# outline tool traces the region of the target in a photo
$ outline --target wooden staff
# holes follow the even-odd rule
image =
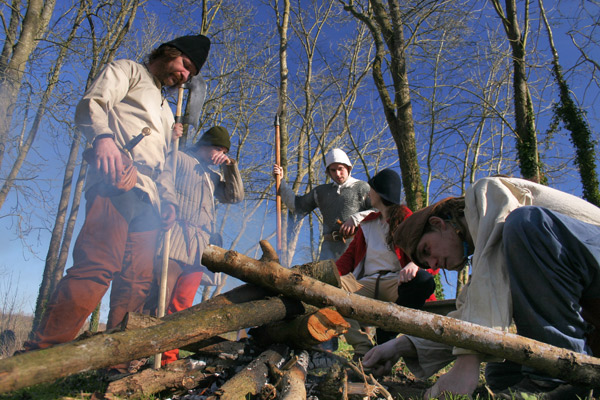
[[[276,175],[276,204],[277,226],[277,251],[280,256],[281,254],[282,243],[281,241],[282,233],[281,210],[282,212],[281,202],[280,187],[281,179],[281,175]],[[276,164],[281,167],[281,155],[280,130],[279,111],[275,117],[275,154]]]
[[[157,315],[158,318],[162,318],[165,314],[167,290],[168,272],[168,266],[170,249],[171,233],[172,229],[169,229],[165,234],[163,242],[162,264]],[[182,106],[183,100],[184,88],[182,85],[178,90],[178,96],[175,119],[175,123],[182,123]],[[173,147],[171,161],[172,163],[173,179],[175,179],[176,173],[177,155],[179,144],[179,139],[173,141]],[[154,369],[161,369],[162,353],[155,354],[154,363]]]

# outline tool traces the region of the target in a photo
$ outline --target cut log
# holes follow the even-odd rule
[[[513,334],[439,315],[407,308],[349,293],[283,267],[274,262],[262,263],[232,251],[228,252],[210,245],[203,254],[203,264],[213,271],[226,273],[244,281],[249,282],[320,307],[334,306],[344,316],[358,320],[363,323],[380,327],[392,331],[408,334],[502,358],[542,371],[548,375],[579,384],[591,386],[600,385],[600,359],[560,348],[544,343]]]
[[[289,349],[284,345],[278,344],[263,352],[253,361],[230,379],[216,391],[218,400],[235,400],[244,399],[258,394],[268,381],[269,373],[269,369],[268,364],[280,365],[288,356]]]
[[[306,377],[308,368],[309,356],[308,351],[302,351],[298,356],[296,362],[289,369],[285,369],[280,385],[279,395],[279,399],[284,400],[293,400],[306,399]]]
[[[196,361],[186,359],[173,362],[162,369],[158,370],[149,368],[138,373],[110,383],[107,388],[106,393],[107,398],[121,397],[122,398],[140,397],[143,395],[151,395],[169,389],[182,389],[189,390],[201,385],[205,386],[209,386],[218,378],[213,374],[204,374],[202,370],[206,364]]]
[[[2,360],[0,364],[0,393],[11,391],[39,383],[50,382],[62,377],[90,370],[107,367],[119,363],[147,356],[203,340],[221,333],[257,326],[283,319],[304,312],[299,302],[276,297],[265,300],[259,300],[238,305],[230,305],[218,310],[209,310],[188,315],[187,318],[166,322],[152,327],[108,334],[100,334],[84,340],[71,342],[41,350],[32,351]]]
[[[310,314],[296,317],[290,321],[279,321],[251,329],[249,333],[253,338],[263,345],[267,345],[273,343],[281,343],[292,344],[298,348],[308,348],[327,341],[344,333],[349,329],[350,325],[337,311],[329,308],[325,308],[316,311]]]

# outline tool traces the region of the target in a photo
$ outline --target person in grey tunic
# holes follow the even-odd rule
[[[175,186],[179,209],[179,213],[171,232],[167,285],[167,315],[191,307],[196,293],[204,274],[208,272],[201,264],[202,254],[214,234],[214,227],[216,219],[215,198],[222,203],[238,203],[244,200],[244,189],[242,180],[236,161],[227,155],[231,145],[228,131],[223,127],[215,126],[206,131],[196,144],[178,152],[177,159]],[[178,360],[178,349],[163,352],[162,365]],[[156,297],[151,296],[148,302],[150,308],[157,304]],[[221,166],[222,174],[213,170],[213,166]],[[160,271],[154,275],[156,280],[160,279]]]
[[[326,172],[331,177],[332,182],[320,185],[303,195],[295,195],[292,189],[281,179],[280,194],[283,202],[291,211],[299,215],[304,216],[316,209],[320,209],[323,219],[322,233],[323,239],[319,260],[338,259],[348,246],[360,223],[372,210],[368,194],[370,189],[368,183],[351,177],[352,164],[347,155],[342,149],[335,148],[326,155]],[[276,163],[273,168],[273,174],[275,178],[279,175],[283,176],[283,169]]]

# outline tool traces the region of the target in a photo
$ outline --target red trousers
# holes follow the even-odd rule
[[[194,266],[179,263],[173,260],[169,260],[168,285],[168,293],[167,297],[169,300],[166,313],[169,314],[186,309],[192,306],[196,293],[201,282],[203,272]],[[179,349],[173,349],[163,353],[161,361],[162,366],[177,360],[179,355]]]
[[[74,264],[58,284],[32,340],[24,344],[27,350],[43,348],[73,340],[77,335],[88,317],[100,302],[112,282],[107,328],[113,328],[119,324],[127,312],[141,312],[150,288],[153,276],[153,262],[155,255],[160,221],[160,217],[143,192],[133,189],[127,192],[109,196],[91,188],[87,195],[86,217],[74,247],[73,254]]]

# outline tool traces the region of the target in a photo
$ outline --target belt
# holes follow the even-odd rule
[[[162,171],[158,169],[154,168],[151,167],[145,164],[143,164],[133,161],[135,162],[133,162],[138,172],[149,177],[153,180],[155,180]]]
[[[375,288],[374,297],[375,300],[378,300],[379,292],[379,284],[381,276],[394,271],[385,270],[384,271],[380,271],[376,272],[377,275]]]

